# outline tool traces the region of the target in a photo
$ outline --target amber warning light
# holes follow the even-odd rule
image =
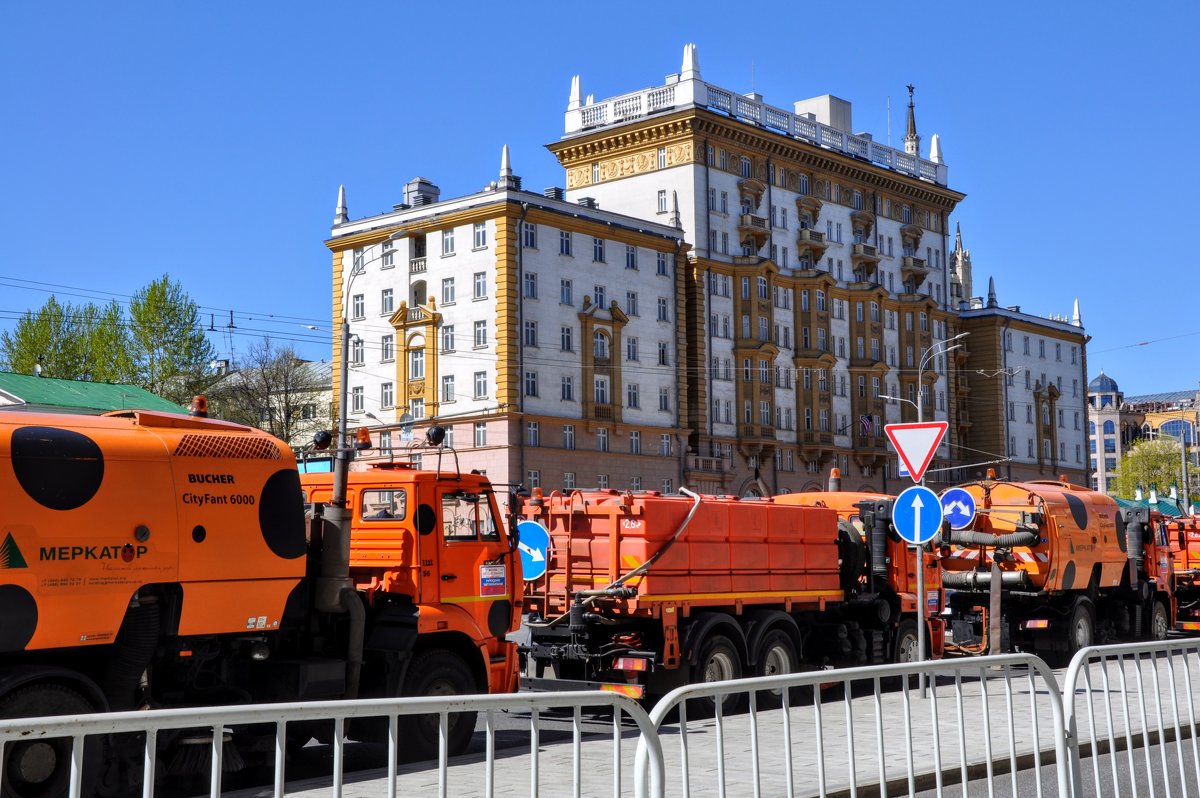
[[[367,427],[359,427],[356,433],[354,448],[357,450],[363,450],[372,448],[372,442],[370,432]]]

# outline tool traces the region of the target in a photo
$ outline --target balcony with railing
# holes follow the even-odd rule
[[[593,404],[591,407],[591,419],[598,421],[613,421],[615,416],[612,405],[604,404]]]
[[[427,272],[427,262],[426,257],[410,258],[409,269],[411,274],[419,274]]]
[[[707,457],[696,455],[689,455],[684,466],[689,471],[712,475],[720,475],[732,473],[732,465],[730,461],[722,457]]]
[[[769,236],[769,227],[766,217],[748,213],[742,213],[739,218],[738,232],[740,240],[752,239],[756,249],[761,248]]]
[[[807,143],[818,148],[835,152],[942,186],[949,182],[946,164],[935,163],[879,143],[866,136],[856,135],[816,121],[810,114],[801,115],[767,104],[754,95],[746,96],[706,83],[695,73],[686,73],[689,77],[673,76],[666,85],[647,88],[582,105],[576,99],[565,115],[565,133],[567,138],[586,134],[596,129],[658,114],[690,108],[704,109],[737,119],[771,132]]]
[[[912,256],[903,256],[901,263],[901,274],[902,280],[906,283],[911,282],[913,286],[918,287],[921,285],[930,272],[925,259]]]
[[[807,255],[814,263],[820,261],[828,247],[824,233],[808,227],[802,227],[797,234],[796,243],[798,257],[803,258]]]

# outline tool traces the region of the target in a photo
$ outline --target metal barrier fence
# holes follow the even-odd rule
[[[1200,697],[1200,685],[1193,687],[1193,675],[1200,677],[1200,639],[1095,646],[1077,652],[1065,675],[1063,693],[1071,752],[1071,776],[1074,796],[1098,795],[1164,796],[1200,794],[1200,750],[1197,745],[1197,701]],[[1080,737],[1079,725],[1084,725],[1086,740]],[[1090,760],[1090,768],[1081,761],[1085,757]],[[1186,709],[1179,705],[1186,696]]]
[[[1054,675],[1043,661],[1032,655],[1016,654],[974,659],[864,667],[688,685],[674,690],[657,703],[650,716],[662,744],[668,773],[678,767],[679,783],[665,785],[666,794],[727,796],[732,772],[735,795],[857,795],[861,784],[878,784],[879,795],[909,794],[932,788],[940,797],[948,781],[963,783],[987,775],[989,796],[1007,771],[1012,795],[1027,793],[1018,787],[1016,772],[1032,764],[1037,781],[1037,795],[1069,795],[1063,706]],[[654,750],[647,745],[636,772],[638,790],[659,794]],[[1056,790],[1042,790],[1043,741],[1054,749]],[[920,672],[929,678],[928,697],[921,697],[908,681]],[[748,713],[727,718],[725,707],[741,699],[749,705]],[[711,711],[711,717],[694,722],[689,716],[689,701]],[[766,772],[762,764],[764,750],[771,747],[770,760],[783,766]],[[762,702],[782,706],[784,712],[761,710]],[[664,744],[673,733],[679,738],[677,747]],[[699,779],[693,778],[696,759],[701,759]],[[995,753],[1008,753],[998,767]],[[932,768],[915,766],[932,758]],[[695,754],[699,737],[704,758]]]
[[[212,798],[221,796],[223,744],[227,728],[252,724],[275,725],[274,796],[284,796],[288,723],[333,720],[332,751],[333,755],[332,796],[343,795],[346,721],[355,718],[388,717],[387,797],[395,798],[399,789],[398,716],[438,714],[440,733],[438,768],[438,796],[446,798],[451,791],[447,750],[449,714],[466,711],[480,712],[485,720],[486,754],[479,766],[463,774],[473,792],[482,781],[484,795],[493,796],[496,786],[495,716],[498,711],[530,712],[529,780],[532,797],[539,795],[539,724],[541,712],[559,709],[573,710],[572,771],[574,796],[583,795],[583,758],[581,717],[584,707],[612,710],[612,795],[622,795],[622,719],[629,718],[636,724],[646,751],[649,771],[662,784],[662,753],[658,738],[645,710],[629,697],[609,692],[575,692],[360,700],[156,710],[0,721],[0,745],[72,737],[70,798],[82,796],[84,741],[90,736],[144,732],[142,787],[143,798],[152,798],[155,785],[157,736],[162,730],[197,729],[212,734],[209,787]],[[568,795],[563,774],[554,773],[551,795]],[[468,792],[461,783],[452,790],[457,796]],[[426,794],[425,790],[405,789],[408,794]],[[593,784],[587,794],[597,794]]]
[[[1052,796],[1200,795],[1200,743],[1197,739],[1197,703],[1200,699],[1200,638],[1091,647],[1078,652],[1066,671],[1063,690],[1044,661],[1025,654],[820,671],[690,685],[669,693],[649,712],[624,695],[602,691],[385,699],[163,710],[0,721],[0,745],[71,737],[71,797],[82,795],[85,738],[114,734],[144,733],[141,781],[144,798],[154,795],[158,735],[166,730],[202,730],[209,740],[210,795],[220,796],[226,730],[268,723],[274,730],[274,796],[284,795],[289,723],[331,722],[332,775],[326,784],[334,797],[344,794],[347,721],[357,718],[388,717],[386,786],[378,794],[428,794],[434,779],[429,763],[401,767],[397,753],[401,716],[437,715],[440,735],[436,793],[492,795],[527,780],[531,793],[596,795],[611,778],[612,795],[662,796],[914,794],[921,791],[966,793],[970,781],[992,794]],[[485,753],[448,760],[449,714],[474,711],[482,715]],[[529,713],[529,748],[517,757],[497,758],[497,712]],[[571,718],[571,745],[544,747],[540,728],[545,717]],[[584,742],[583,710],[611,716],[611,742],[603,732]],[[931,682],[924,697],[912,682],[920,672]],[[623,738],[638,733],[636,754]]]

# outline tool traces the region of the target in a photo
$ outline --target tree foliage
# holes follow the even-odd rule
[[[40,309],[27,311],[17,322],[12,332],[0,331],[0,365],[13,372],[33,374],[39,364],[43,375],[48,377],[138,385],[179,404],[187,404],[193,394],[201,392],[211,378],[206,371],[216,351],[205,335],[198,308],[178,283],[165,276],[138,291],[130,303],[127,317],[116,300],[106,305],[62,303],[52,295]]]
[[[194,394],[201,392],[209,379],[205,372],[216,353],[205,333],[201,321],[198,305],[190,299],[180,284],[165,275],[136,293],[129,305],[130,323],[129,328],[130,352],[140,386],[179,404],[186,404]]]
[[[1181,461],[1180,444],[1176,439],[1164,437],[1139,441],[1123,456],[1118,464],[1118,474],[1113,483],[1113,493],[1123,498],[1132,498],[1139,487],[1148,492],[1151,486],[1156,486],[1164,495],[1169,484],[1181,482]]]
[[[12,333],[0,331],[0,359],[8,370],[32,375],[38,365],[46,376],[68,379],[113,382],[132,382],[134,375],[128,352],[129,347],[121,308],[115,301],[105,306],[89,303],[77,306],[60,302],[52,295],[43,307],[35,311],[27,311],[18,321]]]
[[[208,394],[212,414],[223,419],[258,427],[293,445],[306,445],[317,430],[331,428],[329,396],[330,386],[328,373],[320,372],[314,363],[301,360],[291,346],[278,346],[267,337],[250,346],[246,353],[237,360],[234,371],[211,387]]]

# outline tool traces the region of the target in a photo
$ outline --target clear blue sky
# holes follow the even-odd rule
[[[583,91],[599,98],[654,85],[679,68],[683,44],[697,42],[704,79],[735,91],[758,90],[769,103],[788,109],[793,101],[830,92],[853,102],[854,126],[886,142],[891,97],[891,142],[902,139],[905,84],[915,83],[924,153],[932,133],[940,133],[953,187],[968,194],[955,216],[974,259],[977,294],[994,275],[1000,302],[1040,314],[1068,314],[1078,296],[1088,333],[1090,377],[1104,368],[1128,394],[1195,388],[1200,375],[1193,353],[1200,341],[1191,189],[1200,184],[1197,162],[1196,3],[1140,5],[1105,3],[861,3],[793,6],[591,4],[8,2],[0,6],[0,70],[4,156],[0,170],[0,329],[56,291],[65,300],[124,298],[164,272],[178,280],[220,327],[234,311],[238,350],[266,332],[315,359],[331,357],[327,330],[330,317],[330,256],[325,248],[339,184],[346,184],[352,219],[391,209],[411,176],[430,177],[447,197],[475,191],[496,176],[501,145],[511,145],[514,169],[532,190],[564,183],[562,171],[542,145],[560,137],[571,75],[582,74]]]

